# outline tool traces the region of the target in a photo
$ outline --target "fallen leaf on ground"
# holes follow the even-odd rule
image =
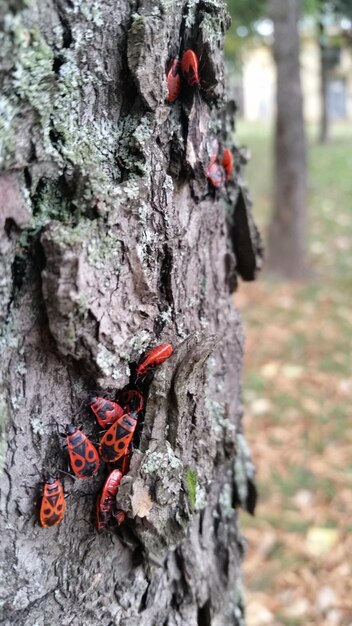
[[[321,556],[329,553],[336,544],[338,540],[338,530],[330,528],[315,527],[311,527],[307,532],[306,541],[306,548],[309,553],[315,556]]]

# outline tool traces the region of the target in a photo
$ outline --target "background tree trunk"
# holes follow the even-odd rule
[[[14,0],[3,20],[1,48],[2,102],[1,248],[1,410],[2,438],[1,521],[2,623],[7,626],[64,625],[223,626],[244,624],[240,568],[243,546],[235,506],[239,503],[253,510],[255,496],[252,465],[241,431],[242,326],[228,292],[235,286],[237,248],[239,259],[236,270],[253,279],[261,251],[245,192],[238,181],[230,184],[220,203],[209,190],[204,171],[216,142],[229,141],[231,110],[224,103],[223,39],[229,21],[224,3],[215,0],[140,2],[41,0],[29,8]],[[41,529],[35,505],[42,468],[54,474],[68,465],[54,423],[69,424],[89,392],[98,390],[110,397],[128,381],[129,366],[148,346],[169,340],[175,347],[175,355],[158,370],[151,388],[141,438],[118,494],[118,504],[129,516],[124,526],[97,534],[94,525],[94,507],[105,469],[89,481],[63,479],[68,494],[66,515],[60,527]],[[178,53],[181,41],[202,56],[202,92],[184,87],[181,100],[166,106],[166,64]],[[86,432],[98,432],[87,409],[76,418]]]
[[[321,110],[319,130],[319,143],[326,143],[329,136],[329,128],[328,105],[327,95],[328,83],[328,76],[329,66],[327,52],[327,44],[328,38],[325,31],[324,14],[323,6],[318,14],[318,39],[320,55],[320,102]]]
[[[274,54],[277,70],[277,112],[275,128],[274,161],[274,210],[269,229],[268,250],[268,268],[270,272],[288,279],[300,279],[305,277],[307,273],[306,251],[307,245],[306,169],[306,145],[302,101],[299,60],[299,40],[298,25],[300,0],[270,0],[270,11],[274,24]]]

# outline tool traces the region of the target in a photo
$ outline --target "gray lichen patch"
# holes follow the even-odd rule
[[[248,489],[248,482],[249,480],[254,483],[256,470],[252,460],[251,452],[245,438],[242,433],[237,433],[236,439],[237,445],[236,456],[234,460],[234,477],[238,495],[241,505],[246,509],[246,502],[249,494]]]
[[[223,442],[225,437],[234,440],[236,427],[230,414],[228,401],[223,400],[226,396],[226,390],[221,379],[218,374],[218,361],[214,358],[210,358],[207,363],[207,378],[212,384],[206,388],[205,404],[205,408],[217,442]]]
[[[154,555],[163,553],[171,547],[175,547],[183,537],[191,516],[196,507],[196,487],[194,491],[195,506],[193,510],[189,504],[184,481],[184,470],[182,461],[175,453],[168,442],[160,443],[156,450],[148,451],[144,454],[137,452],[133,455],[129,476],[122,481],[117,496],[117,506],[122,508],[135,519],[135,529],[144,546],[147,556],[152,560]]]
[[[133,115],[124,117],[118,127],[117,134],[117,145],[116,152],[118,156],[119,162],[123,164],[123,168],[129,175],[127,181],[121,185],[121,192],[129,199],[133,200],[138,198],[142,199],[146,194],[148,187],[148,183],[155,174],[153,168],[158,157],[163,158],[156,140],[158,132],[158,123],[155,117],[152,113],[148,113],[136,119]]]
[[[234,509],[232,503],[232,488],[229,483],[225,483],[220,493],[219,498],[219,503],[222,509],[222,514],[225,519],[232,519],[234,515]]]
[[[9,416],[9,412],[6,400],[3,394],[0,392],[0,475],[2,473],[6,458],[7,443],[6,439],[5,432],[6,427]]]
[[[13,74],[13,84],[16,92],[21,99],[27,100],[40,116],[42,128],[49,132],[49,117],[52,110],[54,81],[53,62],[54,58],[52,49],[46,42],[39,29],[34,27],[30,29],[25,28],[18,19],[17,23],[13,24],[12,32],[17,53],[17,57],[15,67]],[[46,134],[44,141],[48,148],[48,137]]]
[[[80,14],[85,17],[87,21],[92,23],[99,27],[103,25],[104,21],[102,16],[100,4],[97,1],[89,2],[86,0],[73,0],[68,12],[74,15],[78,15]]]
[[[226,414],[225,403],[217,401],[210,397],[206,397],[205,402],[205,406],[208,412],[209,418],[212,424],[215,433],[217,438],[221,441],[223,429],[228,426],[228,421],[225,416]]]
[[[125,380],[128,373],[122,363],[120,363],[121,359],[120,354],[107,348],[103,344],[98,344],[97,352],[95,357],[95,361],[101,375],[107,378],[111,378],[116,383],[123,386]]]
[[[31,427],[34,434],[34,435],[38,435],[43,436],[45,432],[45,429],[43,420],[42,416],[32,416],[30,420]]]
[[[5,15],[3,31],[0,36],[0,63],[8,69],[2,91],[1,110],[0,143],[1,167],[9,167],[25,163],[28,149],[29,130],[28,121],[32,121],[32,131],[35,127],[33,140],[38,143],[38,152],[51,149],[49,138],[49,122],[53,100],[53,91],[55,83],[53,68],[53,52],[38,28],[34,25],[30,27],[25,23],[21,12],[14,14],[10,12]],[[24,124],[24,111],[27,116],[27,125]]]
[[[113,263],[116,259],[116,270],[118,273],[121,254],[121,242],[117,239],[116,235],[108,231],[99,234],[99,235],[91,237],[87,245],[87,258],[89,265],[98,270],[104,270],[108,262]]]
[[[196,512],[198,512],[202,510],[206,507],[207,503],[207,500],[205,487],[202,486],[198,484],[196,486],[195,503],[194,508]]]
[[[4,169],[7,164],[11,164],[12,156],[15,150],[15,127],[14,122],[17,115],[17,110],[15,105],[7,96],[1,96],[0,99],[0,169]]]
[[[147,475],[153,474],[154,477],[158,472],[166,470],[173,473],[173,470],[180,470],[182,465],[181,461],[175,456],[171,447],[167,441],[166,443],[166,452],[158,451],[152,452],[148,450],[146,453],[146,459],[143,464],[142,474]],[[167,481],[167,478],[164,479]]]

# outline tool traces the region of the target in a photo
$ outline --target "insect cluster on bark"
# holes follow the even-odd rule
[[[66,425],[62,434],[65,438],[72,472],[75,478],[86,480],[96,475],[102,462],[107,464],[108,473],[96,503],[96,528],[101,531],[114,519],[119,526],[125,519],[125,512],[116,508],[116,497],[122,478],[128,473],[133,446],[139,439],[150,385],[152,381],[154,369],[172,355],[173,349],[170,344],[162,344],[147,351],[131,369],[130,382],[123,389],[116,391],[114,400],[98,395],[90,395],[84,403],[96,417],[97,422],[104,432],[97,450],[86,434],[73,423]],[[197,97],[201,98],[202,86],[202,65],[195,51],[190,48],[184,50],[182,43],[179,55],[172,58],[166,73],[166,79],[168,91],[167,102],[172,105],[182,96],[183,90],[194,90]],[[214,140],[211,145],[210,161],[203,169],[213,193],[231,180],[240,167],[241,154],[236,149],[232,150]],[[49,475],[44,485],[40,511],[40,522],[43,527],[50,527],[60,524],[64,516],[66,506],[64,490],[58,478]]]
[[[183,52],[182,57],[176,57],[172,59],[166,74],[168,93],[167,102],[173,103],[179,98],[181,91],[183,82],[190,87],[195,88],[199,96],[201,85],[201,76],[199,59],[196,53],[192,49],[188,49]],[[234,157],[229,147],[225,147],[221,156],[219,153],[219,147],[215,142],[209,164],[204,168],[204,172],[210,184],[214,188],[218,188],[230,180],[233,174],[234,164]]]
[[[84,403],[93,413],[99,425],[104,431],[98,450],[84,432],[73,424],[65,425],[64,433],[60,433],[66,440],[70,465],[74,478],[86,480],[97,474],[102,461],[107,464],[108,474],[96,501],[96,529],[103,530],[113,518],[119,526],[125,519],[125,512],[116,508],[116,496],[121,480],[128,471],[134,444],[138,441],[143,423],[149,388],[154,376],[154,370],[173,354],[173,347],[169,344],[161,344],[151,349],[141,356],[137,364],[132,364],[130,381],[123,389],[116,391],[116,402],[94,394],[88,396]],[[49,475],[44,483],[39,516],[40,524],[46,528],[58,525],[63,519],[66,507],[63,487],[59,479]]]

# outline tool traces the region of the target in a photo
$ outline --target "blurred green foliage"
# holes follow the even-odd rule
[[[251,38],[258,37],[257,27],[258,21],[265,18],[269,18],[269,0],[254,0],[250,2],[247,0],[228,0],[228,9],[232,19],[232,23],[227,35],[225,43],[225,54],[227,58],[233,65],[238,66],[240,59],[240,50]],[[337,21],[344,17],[352,20],[352,0],[303,0],[302,5],[302,10],[305,15],[315,16],[322,15],[330,16],[330,19]]]
[[[259,19],[265,17],[267,5],[267,0],[253,0],[251,3],[246,0],[228,0],[228,9],[232,19],[232,23],[227,35],[225,43],[225,55],[229,61],[236,65],[238,61],[238,53],[243,44],[250,38],[256,35],[255,24]]]
[[[330,4],[332,4],[335,11],[336,12],[340,15],[344,16],[350,19],[352,19],[352,0],[335,0],[335,1]]]

